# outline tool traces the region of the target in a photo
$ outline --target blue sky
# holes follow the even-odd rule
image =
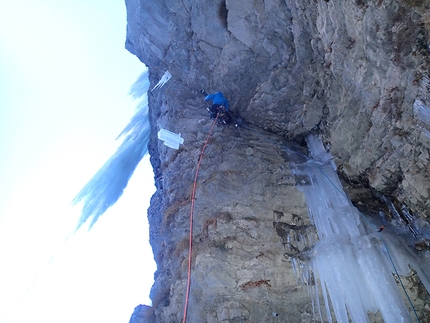
[[[148,243],[148,226],[146,222],[146,212],[153,189],[153,176],[147,157],[141,162],[119,202],[105,213],[89,233],[85,228],[73,235],[79,216],[79,208],[70,206],[71,200],[112,154],[121,143],[114,140],[134,114],[135,104],[127,95],[129,88],[145,67],[139,60],[124,49],[126,22],[124,1],[74,0],[17,0],[0,2],[0,179],[0,263],[0,323],[39,322],[69,322],[127,322],[135,306],[141,303],[149,303],[148,295],[155,267]]]

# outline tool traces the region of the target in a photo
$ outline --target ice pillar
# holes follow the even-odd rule
[[[314,248],[307,265],[319,282],[326,304],[328,320],[332,320],[328,306],[329,299],[338,322],[349,322],[349,318],[356,323],[369,322],[367,311],[379,311],[386,322],[412,322],[392,274],[393,267],[387,256],[387,250],[376,229],[369,230],[360,213],[353,205],[343,189],[334,167],[331,156],[325,149],[320,139],[314,135],[307,138],[311,158],[306,163],[295,166],[295,172],[301,180],[297,183],[305,196],[311,221],[316,227],[319,239]]]

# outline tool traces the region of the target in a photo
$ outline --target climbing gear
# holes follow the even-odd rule
[[[226,125],[230,123],[232,119],[231,115],[229,113],[226,109],[224,105],[218,104],[214,104],[206,109],[209,111],[210,117],[212,119],[214,119],[218,114],[218,120],[219,124],[223,124]]]
[[[220,122],[226,125],[230,123],[232,119],[231,115],[228,112],[225,108],[224,106],[220,106],[219,111],[219,118]]]

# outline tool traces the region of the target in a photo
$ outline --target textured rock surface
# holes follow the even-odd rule
[[[430,14],[429,1],[303,0],[246,0],[152,1],[126,0],[128,16],[126,47],[149,67],[151,85],[155,85],[167,69],[173,77],[163,88],[153,91],[149,96],[152,136],[149,147],[158,190],[153,197],[149,211],[151,241],[158,267],[152,292],[153,308],[146,311],[149,322],[181,322],[186,279],[190,200],[194,174],[201,149],[211,125],[201,91],[222,91],[229,98],[233,113],[242,117],[251,128],[216,127],[206,151],[199,177],[196,198],[193,273],[188,322],[305,322],[313,320],[308,296],[297,284],[285,253],[294,252],[294,246],[285,245],[286,232],[293,226],[307,225],[306,206],[289,171],[289,162],[300,162],[300,156],[285,148],[282,144],[301,152],[304,136],[311,131],[320,133],[330,148],[352,200],[366,208],[381,207],[374,194],[378,192],[390,197],[399,205],[405,204],[419,217],[429,220],[430,168],[429,160],[430,138],[430,106],[430,50],[429,46]],[[155,137],[160,127],[182,134],[185,143],[177,152],[164,146]]]

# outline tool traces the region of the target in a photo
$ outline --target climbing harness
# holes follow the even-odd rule
[[[218,112],[213,123],[205,142],[201,152],[199,160],[197,166],[194,180],[192,193],[190,214],[189,225],[189,244],[188,265],[188,269],[186,291],[185,302],[184,307],[184,311],[182,323],[186,322],[190,288],[191,278],[192,249],[193,229],[193,215],[194,211],[195,197],[197,182],[198,175],[202,159],[203,159],[204,153],[209,140],[213,131],[215,125],[221,113]]]
[[[224,105],[218,104],[214,104],[211,106],[207,107],[207,109],[212,119],[216,117],[217,114],[219,116],[217,121],[221,124],[227,125],[227,124],[231,123],[232,119],[231,115],[229,113]]]

